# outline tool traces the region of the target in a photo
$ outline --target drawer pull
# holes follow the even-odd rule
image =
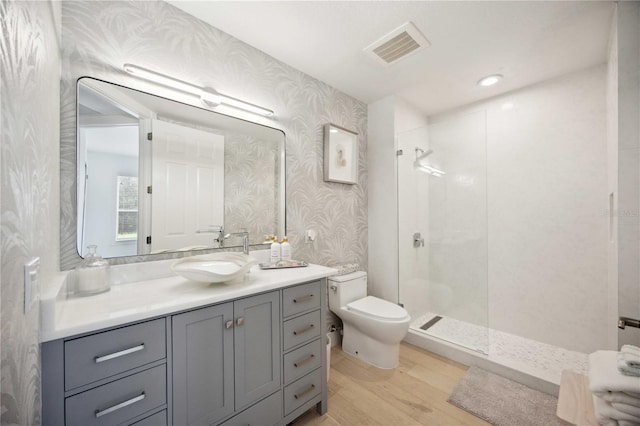
[[[303,392],[299,394],[294,394],[294,398],[297,399],[298,399],[311,392],[315,389],[315,385],[313,383],[308,389]]]
[[[310,294],[302,297],[296,298],[293,299],[293,303],[302,303],[311,300],[314,296],[314,294]]]
[[[118,410],[124,408],[137,402],[142,401],[145,397],[144,391],[142,394],[136,397],[130,399],[118,404],[103,410],[95,410],[95,417],[98,418]]]
[[[145,347],[144,343],[134,347],[110,354],[94,358],[96,363],[100,363],[106,361],[126,355],[134,353],[143,350]]]
[[[234,325],[233,321],[231,320],[227,320],[229,321],[226,321],[225,325],[226,329],[232,329]]]
[[[296,368],[300,367],[309,362],[315,358],[315,356],[316,355],[312,354],[310,356],[301,361],[293,363]]]
[[[300,330],[297,330],[293,331],[293,334],[297,336],[297,335],[305,333],[313,329],[315,325],[311,324],[309,326]]]

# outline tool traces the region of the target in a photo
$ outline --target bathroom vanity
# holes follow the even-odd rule
[[[65,297],[63,288],[55,300],[43,302],[42,337],[43,424],[60,425],[174,425],[205,424],[210,425],[287,424],[315,405],[322,415],[327,409],[326,360],[326,277],[335,273],[333,269],[315,265],[305,268],[263,271],[255,266],[241,283],[212,285],[199,283],[172,276],[112,286],[111,292],[89,297]],[[151,262],[165,268],[169,261]]]

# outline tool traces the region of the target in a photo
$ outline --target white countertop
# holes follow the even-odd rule
[[[66,297],[61,289],[56,297],[41,302],[41,326],[40,341],[45,342],[111,327],[208,305],[326,277],[337,273],[335,269],[317,265],[309,265],[308,267],[271,270],[262,270],[257,266],[253,267],[242,282],[230,284],[207,284],[190,281],[176,275],[161,277],[129,283],[113,285],[109,292],[87,297]]]

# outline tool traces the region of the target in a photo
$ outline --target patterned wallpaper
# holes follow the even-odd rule
[[[72,267],[80,260],[75,252],[75,81],[81,76],[91,76],[155,94],[169,96],[166,90],[133,78],[122,71],[122,64],[129,62],[204,86],[211,86],[222,92],[276,110],[275,120],[260,120],[261,124],[281,129],[286,133],[286,164],[287,232],[292,244],[294,257],[315,263],[330,265],[356,262],[367,268],[367,195],[366,148],[367,109],[366,105],[238,40],[231,36],[163,2],[129,2],[73,1],[62,4],[61,163],[61,263],[64,270]],[[330,122],[359,133],[359,185],[347,185],[323,182],[323,125]],[[319,232],[316,242],[308,245],[303,242],[304,230],[312,228]],[[121,258],[118,262],[141,261],[146,257]]]
[[[23,264],[33,257],[40,257],[41,263],[39,281],[44,284],[58,271],[59,194],[58,190],[59,128],[59,71],[60,67],[58,22],[60,14],[60,3],[54,2],[1,1],[0,6],[0,20],[2,24],[1,53],[1,179],[0,183],[2,212],[0,227],[2,236],[0,309],[1,335],[0,343],[1,367],[0,424],[40,424],[40,355],[38,342],[39,314],[38,309],[32,309],[27,315],[23,315]]]
[[[230,133],[225,135],[225,150],[224,154],[225,168],[225,209],[224,224],[226,232],[234,232],[243,228],[250,231],[250,244],[261,244],[264,240],[264,236],[277,233],[276,229],[278,210],[278,185],[281,144],[274,141],[265,141],[251,136]],[[238,244],[240,239],[229,241]]]

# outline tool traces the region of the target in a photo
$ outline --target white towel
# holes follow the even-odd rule
[[[625,362],[630,367],[640,368],[640,348],[632,345],[623,345],[621,349],[621,355]]]
[[[616,409],[621,412],[635,416],[640,418],[640,403],[637,403],[634,405],[623,403],[615,402],[611,402],[612,407]]]
[[[623,352],[617,354],[617,366],[619,371],[623,374],[629,376],[633,376],[640,377],[640,362],[637,367],[633,365],[635,361],[632,358],[630,363],[627,361],[626,357],[630,357],[634,357],[634,355],[630,355],[627,353],[621,353]]]
[[[610,423],[611,420],[619,421],[623,421],[634,422],[640,423],[640,417],[633,416],[629,414],[621,412],[613,408],[611,404],[599,398],[594,395],[593,398],[595,415],[598,421],[602,424]]]
[[[592,393],[604,400],[610,402],[618,402],[627,403],[631,405],[636,405],[640,403],[640,377],[626,376],[619,372],[617,366],[617,358],[618,352],[614,351],[597,351],[589,355],[589,386]]]
[[[621,352],[624,353],[631,353],[640,356],[640,347],[628,344],[621,346]]]

